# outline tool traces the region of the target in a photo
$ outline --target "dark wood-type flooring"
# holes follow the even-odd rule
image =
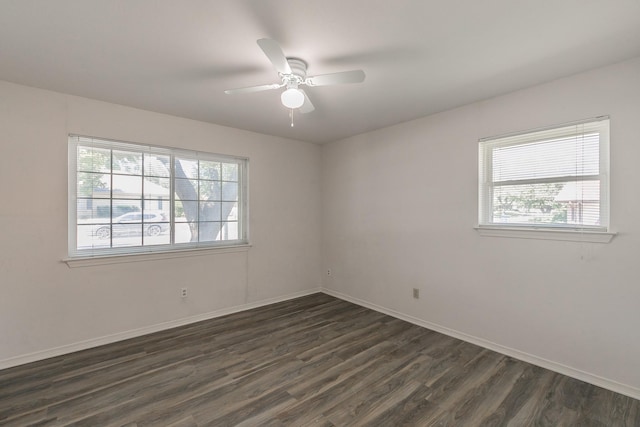
[[[174,427],[213,426],[401,426],[640,426],[640,401],[635,400],[323,294],[317,294],[18,367],[0,371],[0,426],[151,426]]]

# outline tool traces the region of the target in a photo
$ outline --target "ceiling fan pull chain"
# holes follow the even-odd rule
[[[294,127],[294,110],[292,109],[290,109],[290,113],[291,125],[289,126]]]

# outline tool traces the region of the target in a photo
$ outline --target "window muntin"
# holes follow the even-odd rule
[[[496,227],[608,231],[609,222],[608,175],[609,125],[608,117],[600,117],[589,121],[579,122],[542,130],[480,140],[479,149],[479,227]]]
[[[246,210],[246,193],[247,159],[190,151],[148,146],[74,135],[70,136],[69,178],[70,182],[69,256],[77,257],[235,245],[247,243]]]

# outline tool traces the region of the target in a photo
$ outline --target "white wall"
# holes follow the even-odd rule
[[[640,209],[640,167],[640,58],[614,65],[323,146],[323,268],[332,270],[324,285],[343,296],[377,306],[493,348],[497,348],[640,398]],[[502,238],[479,236],[473,228],[477,223],[477,142],[479,138],[609,114],[611,118],[611,227],[620,234],[609,244],[599,244]],[[420,288],[421,298],[413,301],[411,288]]]
[[[320,283],[320,149],[317,145],[257,134],[86,99],[0,82],[0,297],[0,368],[95,343],[97,339],[106,337],[105,341],[137,331],[157,329],[182,319],[192,319],[232,308],[317,290]],[[61,260],[67,256],[67,137],[70,133],[250,157],[250,239],[253,246],[248,251],[70,269]],[[185,302],[179,296],[179,288],[189,287],[189,296]]]
[[[640,156],[640,58],[418,120],[322,146],[282,139],[1,82],[0,90],[0,368],[85,344],[200,316],[314,290],[323,279],[329,290],[480,342],[562,368],[628,394],[640,396],[640,342],[636,326],[640,324],[640,222],[636,221],[640,210],[640,169],[635,165]],[[71,269],[61,262],[67,252],[67,133],[72,133],[250,157],[251,247],[250,251]],[[609,245],[480,237],[472,228],[477,222],[477,138],[586,118],[604,114],[611,115],[612,225],[619,234]],[[178,288],[187,285],[191,295],[186,302],[179,299]],[[420,301],[410,298],[414,286],[422,291]],[[331,267],[331,277],[321,273]]]

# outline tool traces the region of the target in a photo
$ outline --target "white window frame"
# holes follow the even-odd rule
[[[159,259],[194,255],[194,251],[209,251],[213,250],[226,252],[249,246],[248,227],[248,158],[142,144],[70,134],[68,165],[69,169],[68,206],[68,257],[64,260],[70,267],[139,260]],[[79,146],[89,146],[98,148],[164,155],[170,157],[170,186],[169,193],[170,215],[168,219],[170,227],[170,243],[150,245],[78,249],[77,225],[78,221],[77,187],[78,177],[77,153]],[[226,240],[178,243],[175,242],[175,204],[176,198],[174,190],[175,179],[174,162],[175,157],[184,158],[238,164],[238,189],[237,206],[238,238]],[[110,195],[106,200],[112,200],[114,195]],[[121,258],[132,258],[125,261]]]
[[[611,232],[610,225],[609,156],[609,115],[559,125],[479,139],[479,161],[478,224],[475,228],[483,236],[579,241],[586,241],[604,243],[609,242],[616,233]],[[548,139],[578,136],[595,131],[599,133],[599,174],[595,176],[584,176],[584,179],[598,179],[600,183],[600,224],[595,226],[568,224],[542,224],[538,225],[505,223],[493,221],[493,185],[548,183],[546,182],[564,182],[575,181],[577,177],[564,177],[522,180],[521,181],[493,183],[492,156],[492,149],[528,144]]]

